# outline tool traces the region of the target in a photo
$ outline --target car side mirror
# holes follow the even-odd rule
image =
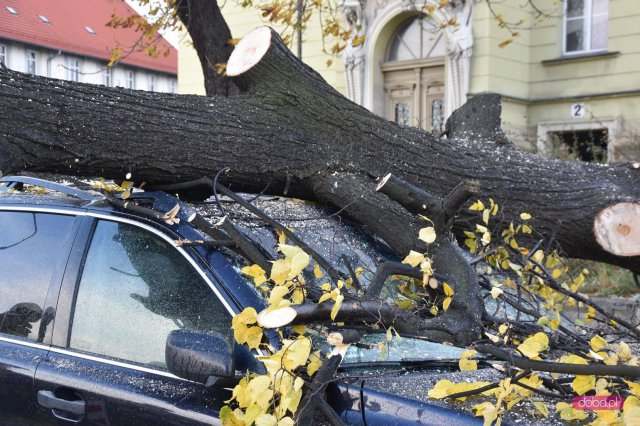
[[[170,332],[167,338],[165,352],[165,360],[169,372],[179,377],[201,383],[210,386],[222,378],[230,378],[234,376],[235,372],[232,347],[221,333],[215,332],[207,332],[188,330],[175,330]]]

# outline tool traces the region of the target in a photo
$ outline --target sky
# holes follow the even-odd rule
[[[176,31],[172,31],[162,30],[161,33],[166,40],[170,43],[177,49],[179,45],[179,40],[180,34]],[[125,0],[127,4],[129,4],[135,11],[141,15],[146,16],[150,8],[149,4],[145,6],[140,4],[137,0]]]

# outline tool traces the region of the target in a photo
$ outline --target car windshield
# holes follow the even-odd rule
[[[345,219],[313,203],[277,197],[261,197],[252,203],[284,225],[295,231],[307,244],[319,253],[344,274],[349,277],[348,262],[353,270],[358,269],[360,284],[365,290],[378,265],[385,260],[399,260],[385,244],[360,226]],[[457,348],[410,337],[399,338],[395,335],[389,342],[384,331],[365,335],[359,345],[351,345],[342,363],[399,362],[417,360],[430,360],[459,359],[462,350]],[[276,251],[278,237],[274,230],[247,211],[234,204],[224,204],[225,213],[245,232],[275,258],[280,257]],[[313,285],[318,287],[329,280],[325,277],[317,279],[312,272],[304,275],[307,286]],[[238,271],[247,264],[245,259],[228,251],[230,259]],[[380,297],[396,293],[394,289],[398,282],[389,279]],[[314,339],[317,349],[330,349],[324,339]],[[251,288],[255,288],[250,277],[243,276]],[[208,214],[216,214],[216,208],[209,205]],[[257,289],[256,294],[262,295]]]

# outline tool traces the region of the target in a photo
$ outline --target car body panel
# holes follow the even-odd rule
[[[72,351],[68,348],[70,325],[79,273],[97,220],[102,219],[131,223],[172,241],[178,239],[202,239],[202,235],[187,222],[194,209],[163,193],[145,193],[132,198],[147,199],[160,211],[169,211],[177,202],[181,207],[178,216],[180,223],[168,224],[130,213],[118,211],[101,201],[80,201],[69,198],[32,195],[9,197],[0,196],[0,209],[55,212],[78,215],[77,233],[69,250],[68,260],[62,269],[65,273],[52,283],[46,301],[57,309],[52,331],[48,330],[44,342],[38,345],[25,345],[0,339],[0,389],[8,384],[19,384],[21,390],[12,389],[13,403],[20,407],[13,415],[45,424],[66,424],[79,421],[83,424],[211,424],[216,422],[217,412],[230,393],[217,386],[209,390],[202,385],[175,377],[169,373],[92,355]],[[477,424],[458,412],[368,388],[364,384],[340,382],[329,385],[327,400],[347,424],[383,425],[388,424]],[[177,248],[206,280],[213,291],[234,314],[250,306],[260,311],[266,304],[219,249],[199,246]],[[37,391],[72,393],[87,404],[87,414],[78,418],[37,406]],[[237,346],[234,350],[237,370],[263,372],[264,368],[245,346]],[[267,334],[274,347],[279,344],[277,332]]]

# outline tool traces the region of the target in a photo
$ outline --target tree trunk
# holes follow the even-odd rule
[[[226,167],[231,170],[220,178],[236,190],[257,191],[269,183],[268,193],[320,200],[341,208],[380,234],[401,255],[418,246],[416,230],[423,225],[397,202],[377,192],[367,176],[383,177],[389,173],[442,198],[462,181],[474,181],[481,193],[492,197],[503,207],[507,220],[516,219],[523,210],[533,215],[532,226],[544,235],[554,237],[569,256],[602,260],[640,271],[640,256],[621,257],[600,248],[593,234],[594,217],[605,208],[621,202],[637,203],[640,199],[640,170],[626,164],[600,165],[547,159],[521,151],[497,137],[495,141],[458,139],[459,134],[450,128],[451,139],[442,139],[418,129],[400,127],[345,99],[310,68],[295,59],[274,31],[260,27],[240,42],[229,61],[228,72],[246,93],[232,98],[187,96],[142,92],[72,83],[0,70],[0,172],[7,174],[23,170],[121,178],[132,171],[134,181],[152,183],[182,182],[208,176]]]
[[[239,94],[239,89],[228,76],[216,69],[217,64],[226,64],[233,50],[233,45],[229,43],[232,38],[231,32],[220,11],[216,0],[177,0],[176,5],[176,11],[181,21],[187,29],[192,40],[201,64],[204,78],[205,88],[207,96],[233,96]]]

